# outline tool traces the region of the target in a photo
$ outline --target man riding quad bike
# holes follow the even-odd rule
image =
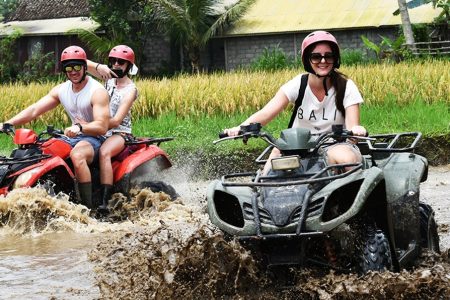
[[[49,126],[43,132],[36,134],[33,130],[22,128],[15,130],[10,124],[4,123],[0,132],[12,135],[17,148],[12,151],[10,157],[0,156],[0,194],[5,195],[14,188],[31,187],[38,185],[43,186],[50,194],[55,195],[61,192],[70,196],[69,200],[75,203],[80,203],[91,209],[96,209],[100,202],[100,182],[94,182],[93,187],[94,202],[88,203],[82,202],[79,194],[78,183],[74,175],[72,162],[70,158],[71,147],[66,141],[62,131]],[[160,172],[172,166],[166,153],[158,146],[162,142],[174,139],[170,138],[137,138],[133,141],[127,143],[126,147],[120,154],[113,158],[114,193],[121,193],[130,198],[130,189],[148,187],[154,192],[162,191],[174,198],[178,196],[173,187],[160,180]],[[93,180],[99,181],[99,168],[97,163],[90,166]]]
[[[414,264],[424,247],[439,253],[439,242],[433,210],[430,206],[419,201],[419,184],[427,179],[428,164],[425,158],[413,152],[422,135],[416,132],[357,137],[340,126],[333,126],[333,131],[314,136],[305,128],[291,128],[283,130],[278,139],[262,131],[259,122],[246,126],[242,126],[239,136],[223,137],[214,143],[239,138],[246,142],[250,138],[261,138],[270,145],[255,161],[261,164],[266,163],[265,157],[275,147],[281,151],[281,157],[271,160],[271,171],[266,175],[262,171],[227,174],[210,183],[207,194],[207,207],[211,222],[223,231],[226,236],[236,238],[246,247],[268,268],[289,265],[308,266],[315,265],[346,272],[366,273],[371,270],[387,270],[396,271]],[[357,139],[363,158],[363,162],[328,165],[323,148],[348,138]]]

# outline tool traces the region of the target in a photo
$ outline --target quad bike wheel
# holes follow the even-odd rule
[[[381,230],[369,227],[363,235],[364,241],[362,248],[363,252],[361,256],[361,262],[360,267],[363,274],[367,273],[369,271],[383,271],[387,270],[389,271],[393,269],[392,256],[391,249],[390,251],[389,241],[385,233]]]
[[[434,212],[430,205],[420,202],[419,206],[420,214],[420,223],[421,245],[422,248],[426,248],[437,253],[440,253],[439,242],[439,238],[437,230],[437,225],[434,218]]]
[[[144,181],[146,182],[142,182],[137,185],[138,188],[148,188],[152,190],[154,192],[163,192],[168,195],[170,196],[171,200],[176,200],[179,196],[175,189],[170,185],[161,181]]]
[[[38,180],[37,184],[35,185],[42,188],[46,191],[48,195],[54,197],[56,196],[55,187],[55,183],[52,181],[48,179],[44,179],[42,180]]]

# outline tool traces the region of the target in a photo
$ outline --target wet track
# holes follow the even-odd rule
[[[155,194],[146,190],[137,191],[132,203],[118,207],[113,222],[102,222],[90,217],[84,207],[69,203],[64,197],[59,199],[49,197],[43,191],[33,190],[16,191],[0,201],[0,214],[3,225],[0,229],[0,299],[178,299],[182,297],[189,299],[351,299],[444,299],[450,298],[450,260],[449,256],[450,240],[450,166],[431,169],[428,181],[421,185],[422,200],[432,205],[436,213],[441,243],[442,255],[425,254],[416,269],[394,273],[370,273],[364,276],[336,274],[332,272],[322,274],[315,270],[304,270],[296,272],[292,283],[289,287],[278,285],[259,271],[251,256],[237,244],[226,242],[208,221],[205,209],[206,182],[189,182],[179,169],[168,175],[181,197],[178,201],[170,202],[165,195]]]

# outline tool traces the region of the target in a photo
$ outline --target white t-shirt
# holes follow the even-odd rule
[[[335,98],[336,94],[333,86],[328,91],[328,95],[320,102],[313,93],[308,83],[306,88],[302,104],[298,109],[297,114],[292,127],[300,127],[309,129],[312,134],[319,134],[324,132],[331,131],[332,125],[339,124],[346,125],[342,114],[337,108],[335,104]],[[348,79],[343,101],[344,109],[352,105],[362,103],[363,101],[361,94],[353,81]],[[285,94],[291,103],[295,103],[298,96],[302,73],[283,85],[281,89]]]

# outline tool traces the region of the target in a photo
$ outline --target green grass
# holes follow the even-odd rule
[[[218,133],[224,129],[238,125],[249,116],[252,112],[229,115],[218,114],[212,116],[178,117],[174,114],[164,114],[157,118],[135,120],[133,124],[133,131],[136,136],[169,137],[175,137],[173,141],[163,143],[161,147],[170,153],[194,152],[198,150],[206,151],[223,152],[239,149],[249,150],[263,147],[264,141],[249,141],[248,145],[244,146],[241,141],[235,141],[213,145],[213,141],[218,139]],[[425,136],[431,136],[450,133],[450,106],[445,101],[428,104],[424,101],[417,100],[404,104],[399,104],[388,97],[386,101],[381,104],[368,104],[362,106],[361,115],[361,122],[371,134],[400,132],[419,131]],[[270,123],[264,130],[271,132],[274,136],[278,136],[280,130],[286,128],[292,111],[286,110]],[[0,135],[0,151],[4,156],[12,150],[13,146],[10,136]],[[43,129],[38,124],[35,130]]]

